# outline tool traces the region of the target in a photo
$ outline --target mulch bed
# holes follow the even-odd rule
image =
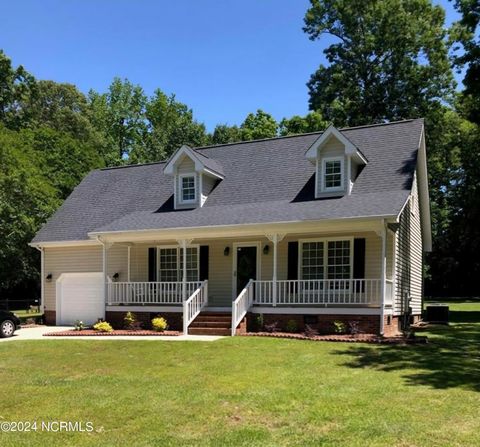
[[[78,331],[73,329],[65,331],[59,332],[54,332],[43,334],[43,336],[73,336],[71,337],[80,336],[145,336],[178,336],[182,334],[181,332],[177,331],[169,331],[159,332],[151,330],[138,330],[134,331],[130,330],[114,330],[111,332],[102,332],[90,329],[82,330]]]
[[[281,338],[304,340],[317,341],[343,342],[354,343],[368,343],[391,344],[410,344],[427,343],[427,338],[425,337],[406,338],[400,335],[391,337],[383,337],[373,334],[360,334],[355,336],[347,334],[321,335],[313,336],[309,337],[304,334],[296,333],[275,332],[271,333],[267,332],[250,332],[240,335],[245,336]]]

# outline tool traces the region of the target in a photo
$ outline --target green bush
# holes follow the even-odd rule
[[[80,331],[84,329],[85,329],[85,325],[84,325],[83,321],[79,320],[76,320],[74,324],[74,328],[76,331]]]
[[[288,320],[286,326],[286,331],[290,333],[294,333],[298,332],[298,325],[296,320]]]
[[[106,321],[102,321],[97,323],[93,326],[94,330],[101,332],[112,332],[113,330],[112,326],[107,322]]]
[[[129,311],[130,312],[127,312],[124,318],[124,328],[127,329],[131,329],[134,327],[137,320],[136,315],[133,313]]]
[[[346,331],[346,324],[341,321],[334,321],[333,324],[334,328],[334,332],[338,334],[344,334]]]
[[[166,319],[165,319],[161,317],[158,317],[151,320],[152,326],[152,327],[155,331],[162,332],[168,329],[168,325]]]

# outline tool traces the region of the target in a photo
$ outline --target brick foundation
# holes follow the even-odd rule
[[[163,317],[167,321],[170,330],[182,331],[182,313],[158,312],[133,312],[136,317],[137,321],[140,321],[145,329],[151,328],[151,320],[156,317]],[[125,316],[128,311],[107,311],[106,313],[105,320],[111,324],[114,329],[123,329]]]
[[[56,311],[46,310],[44,312],[44,318],[45,324],[50,325],[56,325]]]
[[[380,316],[376,315],[327,315],[323,314],[317,315],[285,314],[263,314],[263,324],[266,325],[276,323],[281,331],[286,331],[288,322],[294,321],[299,332],[304,332],[306,324],[317,330],[321,334],[330,334],[334,333],[334,322],[339,321],[343,323],[348,327],[350,322],[358,322],[358,326],[360,331],[367,334],[379,334],[380,330]],[[398,316],[386,316],[384,318],[384,336],[391,336],[396,335],[400,332],[399,328],[400,320]],[[247,318],[249,331],[259,330],[257,318],[261,314],[253,313],[248,313]]]
[[[236,335],[243,335],[247,333],[247,317],[245,317],[236,328]]]

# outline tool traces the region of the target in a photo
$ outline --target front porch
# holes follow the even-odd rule
[[[395,235],[381,220],[365,224],[348,224],[352,231],[330,229],[320,232],[318,225],[302,232],[271,232],[224,236],[190,235],[188,239],[173,239],[169,238],[147,239],[145,234],[120,240],[102,241],[105,279],[105,303],[107,312],[150,312],[178,314],[183,321],[183,329],[186,334],[190,325],[201,312],[222,312],[231,316],[232,335],[248,313],[257,313],[291,315],[309,314],[375,316],[382,320],[384,313],[393,313],[395,305],[394,265]]]

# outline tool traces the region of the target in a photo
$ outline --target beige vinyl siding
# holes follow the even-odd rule
[[[77,246],[71,247],[45,248],[45,275],[52,274],[52,282],[45,282],[45,306],[46,310],[55,310],[56,304],[56,282],[62,273],[99,272],[103,272],[103,253],[102,246]],[[118,281],[127,281],[128,258],[127,247],[122,245],[113,245],[108,249],[107,260],[107,274],[111,279],[115,273],[119,273]]]
[[[409,296],[413,315],[421,314],[422,299],[423,291],[423,250],[419,204],[417,176],[415,174],[412,186],[412,197],[407,203],[400,217],[400,224],[396,239],[397,239],[395,299],[394,314],[402,314],[408,311],[408,305],[407,300]]]
[[[202,182],[201,205],[203,206],[214,186],[216,183],[217,179],[214,178],[208,175],[202,174]]]
[[[400,215],[399,226],[396,236],[396,264],[395,291],[394,314],[404,314],[407,310],[407,300],[410,293],[411,258],[410,255],[410,205],[408,202]]]
[[[45,309],[52,311],[56,309],[56,282],[62,273],[93,272],[102,272],[103,267],[102,250],[102,246],[76,246],[71,247],[45,248],[45,276],[52,273],[52,280],[44,283],[44,299]]]
[[[318,158],[318,171],[316,175],[317,189],[319,196],[333,194],[338,195],[338,191],[334,192],[336,193],[330,192],[322,193],[321,185],[322,187],[322,167],[324,158],[339,157],[344,157],[343,170],[342,174],[344,182],[344,187],[346,190],[348,179],[346,178],[347,166],[346,167],[347,160],[345,157],[345,148],[343,144],[337,139],[332,137],[319,149]]]
[[[411,267],[410,283],[411,305],[413,314],[420,314],[421,312],[423,289],[423,283],[422,279],[423,273],[423,253],[422,236],[420,214],[417,176],[415,173],[412,189],[413,203],[411,201],[410,208],[411,213],[410,222],[410,245]]]
[[[182,161],[178,164],[175,177],[175,207],[178,209],[187,209],[192,208],[198,206],[200,196],[199,189],[199,175],[195,171],[195,165],[193,161],[188,157],[184,157]],[[182,204],[180,203],[181,185],[181,174],[192,174],[195,178],[196,195],[196,199],[195,203]]]

